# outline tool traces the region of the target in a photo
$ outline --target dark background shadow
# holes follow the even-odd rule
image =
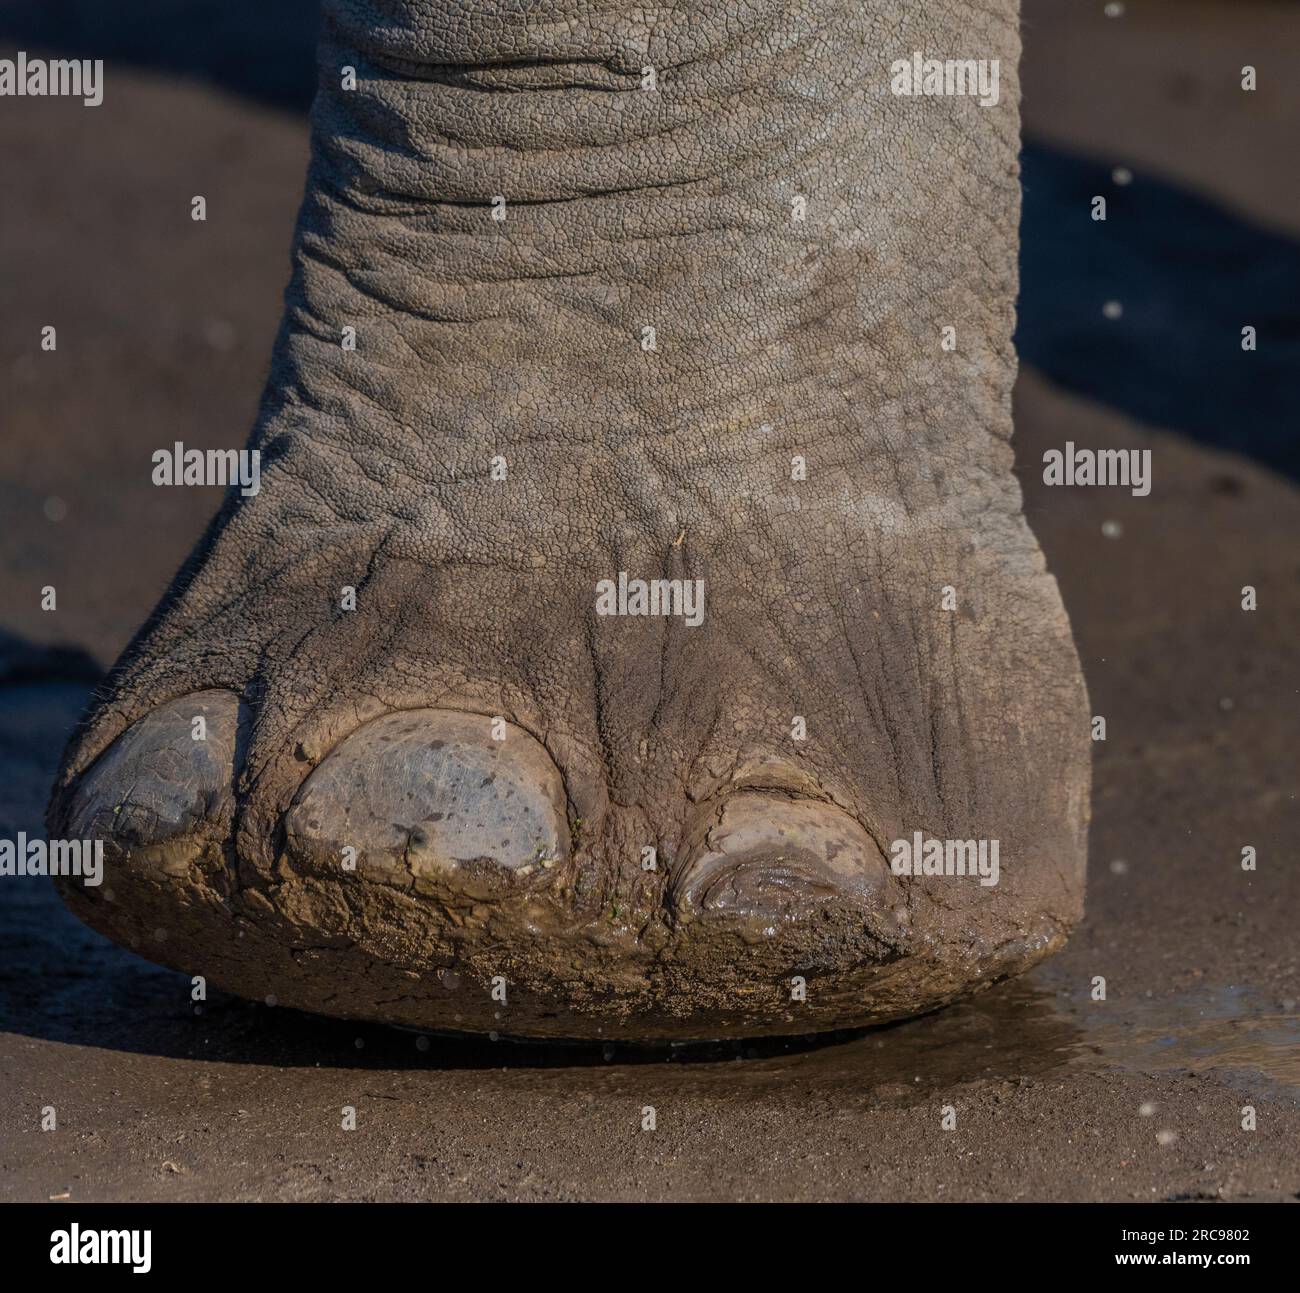
[[[1175,430],[1214,447],[1249,456],[1295,478],[1300,475],[1300,244],[1247,222],[1195,194],[1144,175],[1117,186],[1109,165],[1026,141],[1022,157],[1023,205],[1019,318],[1016,342],[1020,357],[1069,390],[1113,406],[1147,424]],[[1094,195],[1107,198],[1108,220],[1093,222],[1090,212]],[[1257,330],[1257,351],[1242,351],[1241,330],[1247,324]],[[1106,319],[1102,307],[1113,300],[1123,307],[1119,319]]]
[[[224,89],[286,110],[306,112],[315,86],[314,46],[320,0],[0,0],[0,46],[52,51],[60,56],[101,59],[170,76],[204,80]]]

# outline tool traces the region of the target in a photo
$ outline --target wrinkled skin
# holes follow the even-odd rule
[[[263,453],[261,494],[230,498],[70,746],[50,810],[51,835],[108,840],[104,886],[61,885],[79,916],[144,954],[252,999],[417,1027],[570,1037],[698,1038],[804,1032],[884,1021],[929,1009],[1024,969],[1060,945],[1081,913],[1088,792],[1087,700],[1059,591],[1023,518],[1009,440],[1018,205],[1015,0],[760,0],[646,10],[545,0],[326,0],[311,164],[271,375],[251,444]],[[889,62],[911,55],[1001,59],[1001,103],[891,95]],[[934,838],[999,840],[1001,880],[890,874],[889,845],[919,830]],[[630,577],[704,579],[704,621],[594,614],[597,580]]]

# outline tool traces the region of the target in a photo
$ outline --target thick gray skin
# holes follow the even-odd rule
[[[253,445],[263,452],[262,494],[230,500],[69,750],[50,811],[51,835],[101,834],[112,856],[103,888],[63,887],[77,914],[129,946],[239,994],[346,1017],[534,1036],[684,1038],[803,1032],[884,1021],[929,1009],[1020,971],[1060,946],[1081,912],[1088,794],[1087,700],[1059,591],[1022,516],[1009,441],[1018,206],[1015,0],[733,0],[658,9],[441,0],[327,0],[311,161],[283,324]],[[1002,103],[891,95],[889,63],[916,50],[934,57],[1000,58]],[[889,844],[918,830],[931,837],[1000,840],[1001,883],[889,874]],[[618,574],[705,579],[705,620],[596,617],[595,585]],[[190,740],[189,717],[208,716],[208,746]]]

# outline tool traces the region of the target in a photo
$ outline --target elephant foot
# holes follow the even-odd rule
[[[779,7],[732,22],[726,6],[676,9],[647,29],[633,10],[571,16],[511,5],[479,18],[438,3],[327,3],[311,171],[270,382],[250,448],[260,454],[260,491],[232,497],[112,676],[68,751],[48,814],[51,837],[103,841],[103,884],[60,883],[75,912],[130,948],[243,996],[354,1019],[531,1037],[700,1039],[850,1028],[925,1011],[1024,969],[1059,945],[1081,912],[1088,792],[1088,707],[1064,609],[1020,508],[1009,443],[1016,219],[1014,86],[995,108],[889,94],[888,46],[990,52],[1015,69],[1015,5],[928,6]]]

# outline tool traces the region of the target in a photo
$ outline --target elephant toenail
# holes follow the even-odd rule
[[[375,880],[448,884],[474,898],[488,897],[515,878],[531,876],[540,862],[567,859],[569,847],[564,786],[559,771],[543,747],[523,729],[506,724],[504,740],[493,740],[489,718],[453,711],[426,710],[386,716],[362,726],[330,753],[304,782],[284,819],[289,854],[315,865],[329,865],[348,845],[360,853],[359,869]]]
[[[70,799],[63,831],[73,838],[99,838],[124,849],[150,846],[206,830],[225,831],[234,812],[234,780],[249,726],[249,714],[239,698],[227,690],[212,690],[187,695],[159,706],[126,730],[85,773]]]
[[[767,929],[852,906],[877,913],[899,905],[898,885],[877,846],[865,829],[840,809],[824,802],[753,792],[735,793],[710,813],[700,838],[672,879],[669,901],[679,922],[705,917],[756,922]]]

